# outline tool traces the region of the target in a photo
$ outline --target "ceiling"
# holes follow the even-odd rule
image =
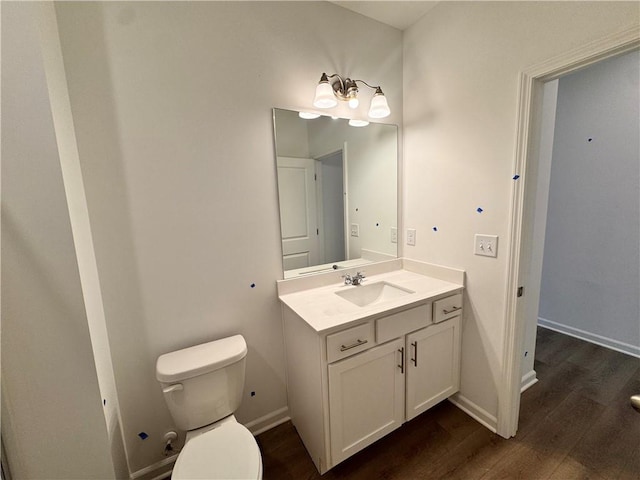
[[[413,24],[429,10],[439,3],[438,1],[423,1],[419,0],[409,1],[351,1],[329,0],[333,3],[363,15],[401,30],[404,30]]]

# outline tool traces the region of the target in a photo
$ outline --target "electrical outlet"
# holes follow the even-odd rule
[[[356,224],[354,223],[350,225],[350,233],[351,237],[359,237],[359,224]]]
[[[397,228],[395,227],[391,227],[390,238],[391,236],[391,243],[397,243],[398,241],[397,232]]]
[[[488,235],[476,234],[474,241],[474,254],[476,255],[492,257],[497,257],[498,239],[498,235]]]
[[[416,245],[416,230],[414,229],[407,229],[407,239],[406,241],[407,245],[414,246]]]

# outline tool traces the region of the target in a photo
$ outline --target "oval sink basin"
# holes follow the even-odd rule
[[[335,293],[346,300],[358,306],[362,307],[383,302],[414,293],[413,291],[397,286],[384,281],[370,284],[355,286]]]

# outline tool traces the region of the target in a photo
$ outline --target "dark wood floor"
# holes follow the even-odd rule
[[[293,426],[288,422],[258,436],[264,464],[264,479],[270,480],[333,479],[556,479],[640,479],[640,414],[630,406],[629,396],[640,393],[640,359],[629,356],[544,329],[539,328],[535,368],[539,381],[522,395],[519,429],[516,437],[506,440],[488,430],[451,404],[445,401],[339,465],[320,477]]]

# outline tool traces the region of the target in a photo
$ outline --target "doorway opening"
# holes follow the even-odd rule
[[[315,158],[316,164],[316,188],[319,230],[320,234],[320,263],[335,263],[350,259],[346,231],[346,196],[345,165],[343,153],[343,149]]]
[[[529,294],[528,283],[532,270],[533,224],[536,188],[540,156],[544,84],[580,70],[601,61],[637,49],[640,45],[640,29],[634,27],[592,43],[533,67],[521,73],[518,112],[518,118],[511,213],[506,306],[505,313],[505,330],[504,369],[499,394],[498,433],[507,438],[516,434],[519,414],[524,353],[523,346],[528,313],[532,310],[532,303],[537,305],[539,298]],[[520,287],[524,287],[524,295],[518,295]]]
[[[544,84],[537,175],[534,197],[531,256],[524,347],[528,354],[523,361],[523,378],[536,379],[533,363],[538,326],[634,356],[640,356],[639,306],[637,294],[640,289],[640,142],[639,134],[640,50],[634,50],[599,62],[579,71]],[[571,348],[561,348],[561,358],[571,354]]]

